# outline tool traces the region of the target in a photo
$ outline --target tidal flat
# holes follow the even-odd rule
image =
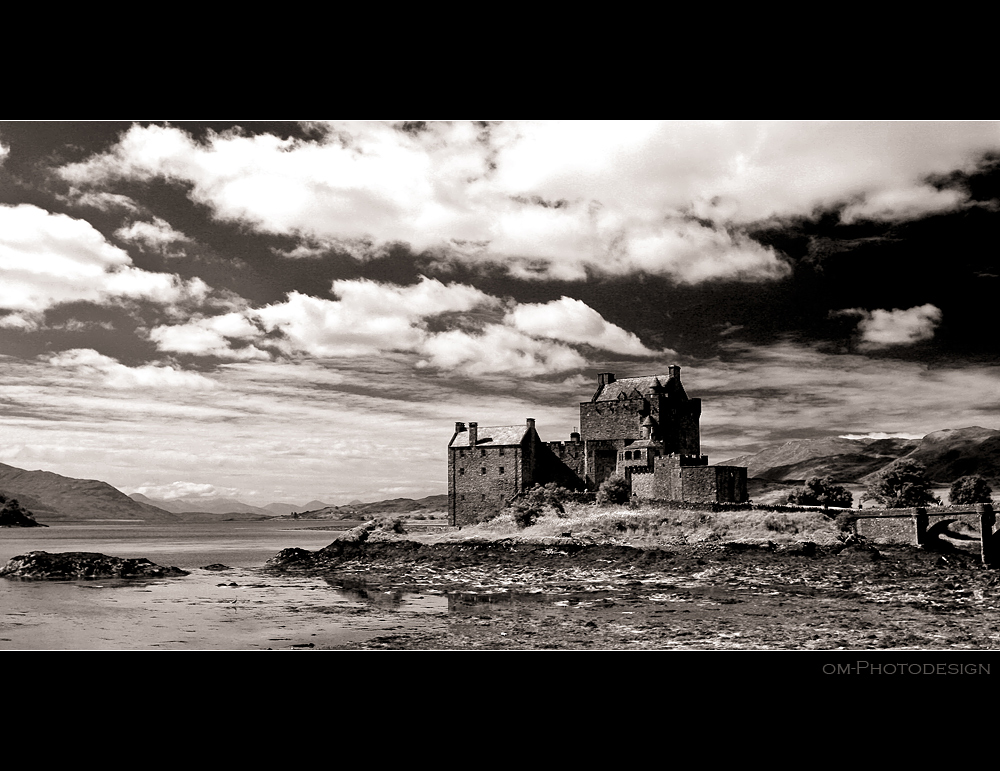
[[[344,543],[328,548],[340,532],[284,521],[154,525],[107,522],[0,531],[0,560],[35,550],[54,552],[91,551],[122,557],[145,557],[156,563],[189,571],[187,576],[164,579],[45,581],[0,579],[0,650],[995,650],[1000,648],[1000,579],[997,571],[984,569],[972,548],[937,552],[906,546],[799,542],[786,535],[783,542],[685,541],[662,536],[657,540],[583,532],[569,536],[494,533],[489,540],[465,531],[412,532],[380,542]]]

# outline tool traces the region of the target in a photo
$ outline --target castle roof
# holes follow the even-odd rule
[[[513,446],[520,445],[528,430],[527,425],[485,427],[479,425],[476,447],[485,446]],[[469,447],[469,431],[464,431],[456,434],[449,447]]]
[[[653,375],[644,377],[622,378],[602,385],[592,401],[612,401],[623,397],[627,399],[642,397],[649,389],[658,386],[669,395],[679,394],[686,398],[686,394],[680,381],[679,377],[675,378],[668,375]]]
[[[627,450],[645,448],[652,448],[663,449],[663,443],[655,440],[641,439],[633,442],[625,446],[623,449]]]

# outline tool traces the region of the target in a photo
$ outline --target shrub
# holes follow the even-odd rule
[[[977,475],[960,477],[952,484],[949,494],[950,504],[957,505],[984,503],[990,503],[992,499],[992,489],[984,478]]]
[[[569,495],[569,491],[552,482],[544,486],[537,484],[514,499],[508,506],[515,522],[519,527],[524,528],[534,525],[538,518],[549,512],[554,512],[559,517],[565,517],[565,510],[563,503]]]
[[[894,462],[874,475],[861,500],[873,500],[889,508],[898,508],[938,504],[942,502],[931,491],[931,484],[926,475],[926,467],[913,459],[903,458]]]
[[[386,532],[392,532],[398,534],[406,534],[406,531],[403,525],[403,520],[399,517],[394,517],[396,518],[386,516],[381,518],[377,522],[378,528]]]
[[[834,521],[834,524],[838,531],[842,533],[853,533],[857,519],[857,517],[847,512],[839,512]]]
[[[796,505],[850,508],[853,504],[853,495],[842,486],[835,484],[830,477],[813,477],[806,480],[804,486],[790,493],[787,498],[787,504]]]
[[[623,477],[615,475],[610,477],[601,484],[598,490],[596,500],[597,504],[603,506],[624,504],[630,502],[631,496],[631,487],[628,481]]]

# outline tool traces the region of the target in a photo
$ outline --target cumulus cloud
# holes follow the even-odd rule
[[[581,301],[564,296],[557,300],[542,304],[519,304],[508,313],[506,321],[519,331],[538,337],[543,337],[578,344],[584,344],[626,355],[653,356],[663,353],[673,354],[671,351],[655,352],[643,345],[636,335],[608,322],[596,311]]]
[[[476,334],[456,329],[430,336],[425,340],[419,351],[426,357],[418,362],[417,367],[432,366],[439,369],[471,375],[514,375],[525,376],[540,375],[582,368],[587,365],[584,357],[573,349],[549,340],[535,338],[504,325],[492,324]]]
[[[953,210],[969,203],[964,190],[932,187],[927,181],[955,171],[972,171],[985,153],[1000,151],[1000,127],[990,122],[575,122],[493,124],[432,123],[418,131],[404,131],[388,124],[356,123],[317,127],[308,141],[230,131],[197,141],[179,127],[132,126],[109,151],[58,169],[62,177],[81,190],[98,190],[119,180],[160,178],[186,186],[193,200],[210,207],[218,218],[241,222],[260,231],[300,237],[303,244],[284,253],[290,257],[306,257],[335,248],[363,259],[400,240],[443,261],[489,262],[521,277],[582,280],[590,273],[651,272],[689,283],[721,279],[760,281],[783,277],[789,270],[777,252],[747,238],[740,229],[769,218],[810,217],[817,211],[842,209],[845,222],[861,218],[896,221]]]
[[[467,312],[479,307],[488,308],[499,305],[498,300],[475,288],[464,284],[446,284],[423,276],[418,284],[405,287],[364,280],[333,281],[332,291],[339,299],[331,300],[291,292],[285,302],[269,305],[252,312],[267,331],[280,331],[294,348],[318,356],[357,356],[374,355],[384,351],[416,351],[428,336],[425,320],[442,314]]]
[[[81,375],[99,378],[107,386],[118,389],[167,388],[193,390],[214,390],[219,386],[214,380],[194,372],[186,372],[170,366],[151,364],[134,367],[129,367],[92,349],[71,349],[47,357],[47,363],[54,367],[73,369]]]
[[[152,222],[136,221],[117,230],[114,235],[124,242],[136,244],[169,257],[179,257],[184,256],[183,245],[191,243],[191,239],[183,233],[173,228],[170,224],[158,217],[153,217]]]
[[[101,234],[87,222],[60,214],[54,214],[34,206],[24,204],[16,206],[0,206],[0,309],[30,317],[62,303],[81,301],[104,303],[125,299],[143,299],[166,305],[188,302],[203,302],[209,294],[209,288],[201,279],[183,280],[177,275],[145,271],[135,267],[125,251],[107,242]]]
[[[855,315],[860,317],[858,328],[861,350],[872,350],[899,345],[910,345],[933,337],[936,328],[942,320],[942,312],[931,303],[903,310],[899,309],[888,310],[878,309],[871,311],[858,308],[838,311],[836,315]]]
[[[270,359],[270,354],[249,343],[235,348],[231,340],[247,341],[261,336],[263,332],[241,313],[233,312],[213,317],[197,317],[183,324],[157,326],[150,330],[149,338],[155,342],[160,350],[175,353],[205,355],[234,360]]]
[[[585,345],[631,356],[656,357],[665,352],[647,349],[636,336],[609,322],[583,302],[566,297],[550,303],[521,305],[489,295],[471,286],[422,277],[416,285],[402,286],[365,280],[340,280],[332,283],[333,300],[291,291],[285,301],[211,317],[200,317],[183,324],[157,326],[148,335],[162,351],[244,360],[269,358],[267,351],[288,356],[302,354],[312,357],[375,357],[391,353],[411,355],[414,365],[477,375],[507,371],[523,375],[562,372],[587,366],[585,357],[571,346]]]

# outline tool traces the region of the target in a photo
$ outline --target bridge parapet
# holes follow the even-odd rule
[[[948,524],[958,521],[964,522],[980,532],[982,563],[988,567],[1000,567],[1000,534],[995,532],[996,517],[992,504],[976,504],[972,506],[967,505],[864,510],[851,515],[854,520],[854,532],[875,541],[909,543],[925,548],[946,530]]]

